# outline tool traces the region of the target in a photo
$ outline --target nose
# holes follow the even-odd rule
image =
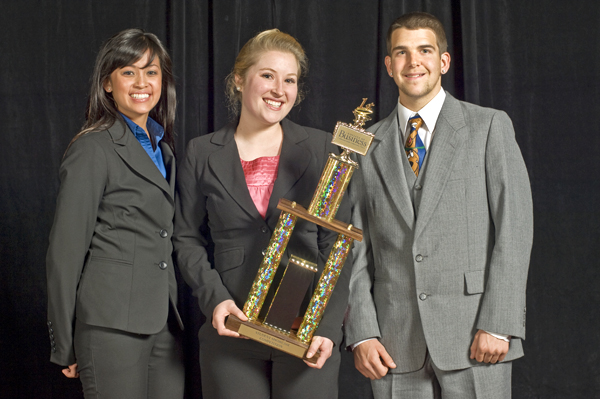
[[[418,52],[410,52],[409,55],[409,65],[412,67],[419,66],[420,64],[420,53]]]
[[[135,84],[138,87],[145,87],[147,84],[147,77],[145,72],[144,71],[140,71],[140,73],[138,73],[136,77]]]
[[[283,80],[281,79],[275,79],[273,83],[272,92],[275,96],[279,96],[277,97],[283,96]]]

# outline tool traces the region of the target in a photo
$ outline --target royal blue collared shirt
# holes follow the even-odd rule
[[[154,150],[152,143],[144,130],[138,125],[126,116],[121,114],[130,129],[161,173],[165,179],[166,177],[166,170],[161,150],[159,143],[164,135],[164,131],[163,127],[151,118],[148,116],[147,123],[147,127],[149,134],[153,137],[156,144],[156,150]]]

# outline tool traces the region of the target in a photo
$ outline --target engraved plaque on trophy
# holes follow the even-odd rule
[[[314,334],[318,326],[350,250],[354,239],[362,241],[362,231],[349,224],[336,220],[335,217],[353,172],[359,165],[350,158],[350,153],[366,154],[374,136],[363,129],[363,124],[371,118],[373,104],[364,105],[367,99],[363,99],[362,104],[353,111],[355,118],[352,124],[337,122],[332,143],[344,148],[341,155],[330,154],[308,209],[286,199],[280,199],[277,208],[282,211],[243,309],[249,321],[243,322],[233,315],[229,315],[226,324],[227,328],[247,337],[313,363],[318,360],[318,353],[308,360],[305,356]],[[331,251],[307,309],[297,330],[293,328],[293,323],[309,285],[317,271],[316,265],[292,254],[273,298],[269,304],[264,303],[296,223],[298,217],[339,233]],[[268,311],[265,317],[259,316],[264,305],[268,305]]]

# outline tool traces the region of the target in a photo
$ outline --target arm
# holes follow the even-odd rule
[[[75,311],[77,288],[94,231],[99,207],[104,190],[107,177],[107,164],[104,152],[94,138],[84,136],[73,143],[65,156],[59,172],[61,180],[53,226],[50,235],[46,261],[48,304],[48,321],[54,343],[51,361],[60,365],[72,365],[76,362],[73,347],[73,327],[75,320]]]
[[[201,311],[209,318],[218,315],[219,320],[224,319],[223,310],[227,314],[231,313],[225,305],[225,301],[232,301],[232,297],[222,282],[219,274],[210,264],[207,250],[209,233],[206,195],[202,191],[202,176],[204,165],[199,159],[202,149],[196,146],[196,141],[192,140],[188,146],[185,157],[178,167],[176,201],[173,244],[177,264],[187,284],[191,287],[193,294],[197,297]],[[216,309],[219,304],[224,304],[219,310]]]
[[[373,282],[374,262],[370,240],[368,220],[363,195],[366,190],[364,184],[362,172],[358,172],[350,185],[350,197],[353,205],[352,212],[352,223],[363,230],[363,242],[355,242],[353,253],[354,263],[350,283],[350,297],[345,322],[346,338],[352,349],[356,369],[369,379],[379,379],[386,375],[389,368],[396,368],[395,363],[384,347],[379,341],[380,334],[376,309],[371,291]]]
[[[525,339],[525,297],[526,283],[533,237],[533,217],[531,191],[527,171],[520,151],[515,139],[514,129],[510,120],[504,112],[497,112],[491,121],[486,148],[486,176],[487,194],[491,217],[493,221],[495,238],[488,273],[486,290],[483,296],[476,326],[478,329]],[[474,344],[479,341],[482,335],[502,345],[502,341],[491,337],[482,331],[477,334]]]

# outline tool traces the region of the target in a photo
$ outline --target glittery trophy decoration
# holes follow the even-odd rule
[[[229,315],[226,324],[227,328],[238,332],[242,335],[313,363],[318,360],[319,353],[308,359],[305,356],[313,336],[318,326],[350,250],[354,239],[362,241],[362,230],[334,219],[353,172],[359,165],[350,158],[350,153],[366,154],[374,136],[363,129],[364,123],[371,119],[373,103],[366,105],[366,97],[360,106],[353,111],[355,118],[352,124],[338,122],[334,131],[333,143],[344,149],[341,155],[330,154],[311,202],[307,210],[292,200],[280,199],[277,208],[282,211],[243,309],[249,321],[243,322],[233,315]],[[295,319],[305,294],[317,270],[317,265],[292,254],[264,318],[259,317],[282,257],[295,226],[298,217],[339,233],[298,330],[291,328]]]

